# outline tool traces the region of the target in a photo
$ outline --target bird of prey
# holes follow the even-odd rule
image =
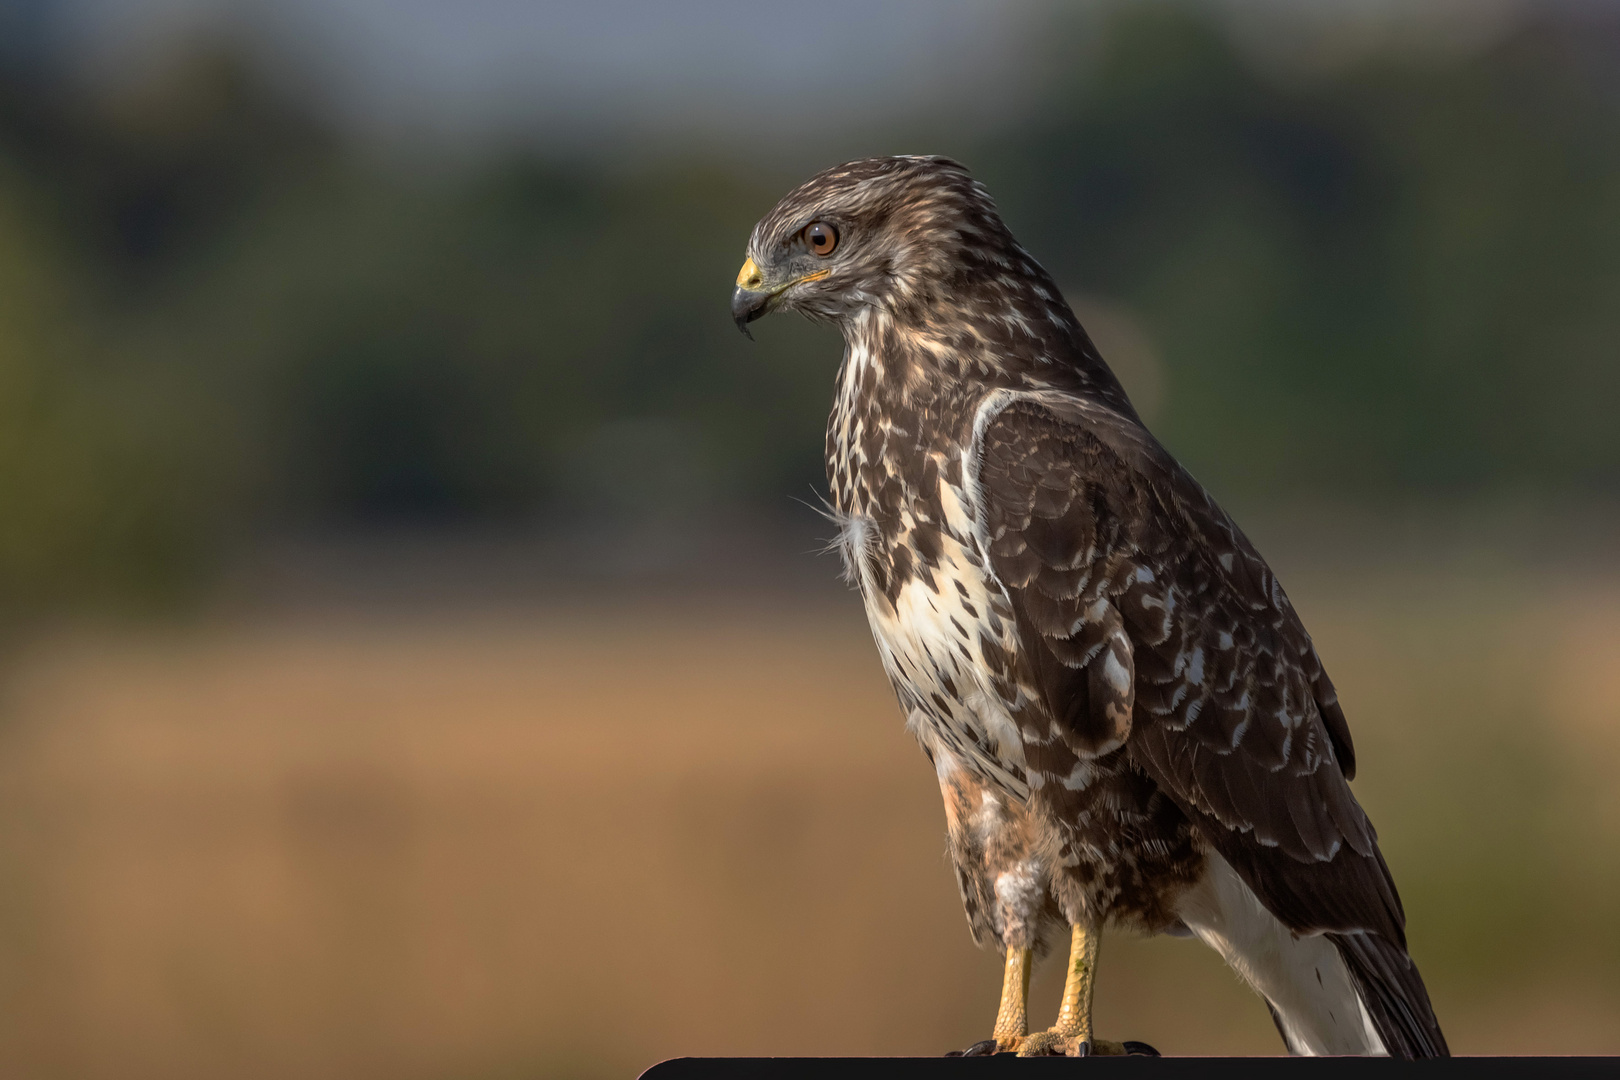
[[[1262,996],[1290,1053],[1445,1056],[1449,1051],[1405,941],[1403,909],[1368,818],[1348,787],[1356,764],[1345,716],[1311,639],[1272,571],[1232,520],[1147,429],[1048,274],[1011,235],[984,187],[951,159],[905,155],[853,161],[819,173],[788,194],[753,229],[731,303],[738,327],[782,309],[838,325],[846,344],[825,442],[831,506],[848,575],[859,588],[879,652],[910,729],[935,768],[945,803],[949,849],[974,939],[1005,951],[1004,984],[992,1034],[969,1051],[1080,1055],[1129,1052],[1130,1045],[1093,1037],[1090,1002],[1102,928],[1198,936]],[[1072,942],[1059,1018],[1050,1030],[1028,1032],[1026,1001],[1032,955],[1065,927]]]

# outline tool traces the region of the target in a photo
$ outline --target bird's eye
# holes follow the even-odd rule
[[[838,237],[836,230],[830,225],[826,223],[818,222],[807,227],[804,232],[805,241],[810,251],[816,255],[824,257],[830,255],[837,245]]]

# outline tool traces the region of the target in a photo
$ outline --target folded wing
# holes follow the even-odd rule
[[[1296,932],[1333,934],[1366,1003],[1393,1053],[1444,1054],[1445,1043],[1404,944],[1404,913],[1371,825],[1347,786],[1356,766],[1348,726],[1311,640],[1271,570],[1230,519],[1139,423],[1102,405],[1056,393],[1002,394],[985,403],[977,425],[969,475],[990,567],[1010,596],[1020,630],[1021,681],[1076,754],[1094,756],[1119,747],[1177,802],[1274,915]]]

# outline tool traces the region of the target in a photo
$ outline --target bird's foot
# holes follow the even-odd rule
[[[1158,1050],[1148,1044],[1137,1041],[1116,1042],[1068,1034],[1055,1028],[1026,1035],[1006,1035],[979,1041],[964,1049],[946,1052],[945,1057],[974,1057],[1010,1053],[1025,1057],[1060,1056],[1080,1057],[1091,1056],[1161,1056]]]
[[[1117,1044],[1063,1033],[1054,1029],[1029,1034],[1023,1038],[1017,1048],[1018,1057],[1062,1056],[1079,1057],[1108,1054]]]
[[[1117,1042],[1066,1034],[1056,1029],[1029,1034],[1021,1039],[1017,1047],[1018,1057],[1061,1056],[1080,1057],[1091,1056],[1160,1056],[1159,1052],[1148,1044],[1136,1041]]]

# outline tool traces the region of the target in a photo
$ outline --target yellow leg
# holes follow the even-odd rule
[[[1091,1015],[1095,968],[1100,945],[1101,934],[1081,923],[1076,923],[1072,929],[1072,940],[1065,985],[1058,1020],[1052,1031],[1062,1037],[1088,1040],[1092,1037]]]
[[[1064,991],[1058,1021],[1050,1030],[1026,1037],[1019,1043],[1020,1056],[1078,1055],[1083,1045],[1089,1054],[1116,1055],[1125,1053],[1123,1045],[1095,1039],[1092,1033],[1091,1013],[1095,973],[1101,935],[1098,927],[1083,922],[1074,924]]]
[[[1009,948],[1006,953],[1003,988],[993,1035],[1000,1051],[1016,1050],[1027,1033],[1027,1002],[1031,968],[1032,954],[1030,948]]]

